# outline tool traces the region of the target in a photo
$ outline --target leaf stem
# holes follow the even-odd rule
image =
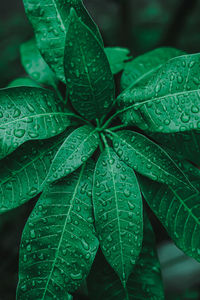
[[[119,129],[127,127],[127,125],[123,124],[125,125],[120,125],[113,127],[109,128],[110,131],[114,131]]]
[[[108,145],[105,135],[102,133],[100,134],[105,146],[105,148],[108,148]]]

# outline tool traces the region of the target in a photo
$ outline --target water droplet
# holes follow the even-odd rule
[[[15,129],[14,131],[14,135],[18,138],[22,138],[25,134],[25,130],[23,129]]]

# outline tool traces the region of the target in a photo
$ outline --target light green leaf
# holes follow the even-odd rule
[[[37,45],[46,62],[50,66],[57,76],[61,81],[65,82],[65,79],[63,66],[63,62],[65,43],[65,39],[67,31],[69,18],[70,8],[75,8],[78,15],[81,19],[94,33],[97,38],[102,42],[102,41],[98,28],[94,22],[89,15],[82,2],[82,0],[45,0],[37,1],[23,0],[24,5],[26,13],[33,27],[35,34]]]
[[[113,74],[116,74],[123,70],[125,68],[126,62],[129,58],[130,60],[129,53],[130,55],[130,50],[126,48],[116,47],[107,47],[104,49],[110,65],[111,70]]]
[[[72,124],[72,114],[68,111],[62,112],[60,105],[57,102],[57,98],[53,92],[42,88],[26,87],[17,87],[0,90],[0,158],[4,157],[12,152],[23,143],[29,140],[44,139],[52,137],[59,134]]]
[[[144,197],[150,207],[164,226],[171,237],[177,246],[188,255],[200,262],[200,234],[199,236],[200,228],[200,192],[193,193],[188,189],[184,188],[181,186],[175,188],[156,183],[144,177],[139,177],[140,186],[141,186]],[[200,191],[200,171],[191,165],[189,165],[185,171],[193,185]]]
[[[99,250],[92,267],[87,281],[88,285],[89,295],[91,299],[102,300],[138,300],[145,299],[164,300],[164,294],[161,276],[160,266],[157,255],[156,250],[155,238],[153,230],[149,221],[145,215],[144,224],[144,233],[143,246],[138,260],[128,280],[127,285],[126,291],[121,284],[119,279],[117,275],[107,262],[100,250]]]
[[[156,181],[169,184],[174,186],[179,185],[187,186],[192,187],[185,174],[181,171],[179,167],[168,154],[158,145],[143,135],[129,130],[124,130],[116,133],[112,133],[113,146],[115,151],[124,162],[129,166],[139,173],[148,177]]]
[[[22,64],[27,73],[31,77],[38,82],[42,84],[51,86],[55,88],[57,88],[57,80],[55,74],[44,60],[39,51],[36,45],[35,39],[33,39],[28,41],[21,45],[20,51]]]
[[[98,235],[100,241],[100,245],[104,255],[109,263],[119,276],[123,285],[125,286],[129,276],[132,271],[141,249],[143,233],[143,223],[142,200],[136,176],[133,170],[132,170],[122,162],[115,152],[109,146],[104,151],[100,156],[97,162],[94,175],[93,198],[94,213],[95,219],[95,225]]]
[[[91,199],[93,164],[84,165],[81,169],[72,174],[65,179],[48,188],[42,195],[28,220],[23,232],[20,251],[19,268],[19,282],[17,292],[17,300],[35,299],[40,300],[55,299],[59,300],[68,299],[68,293],[72,293],[78,288],[82,281],[88,274],[97,251],[98,247],[98,241],[96,237],[93,222]]]
[[[157,71],[170,59],[174,57],[179,56],[184,54],[184,52],[176,49],[175,48],[163,47],[164,48],[159,48],[152,51],[146,53],[138,57],[137,57],[130,62],[126,63],[121,79],[121,86],[122,90],[123,90],[131,86],[131,87],[142,82],[142,81],[146,81],[150,79],[153,73]]]
[[[52,182],[66,176],[71,173],[78,168],[91,157],[95,150],[97,149],[99,141],[99,136],[94,127],[89,125],[85,125],[75,130],[67,137],[58,150],[54,158],[50,169],[46,179],[47,182]]]
[[[97,118],[99,118],[107,112],[112,104],[115,94],[114,82],[112,73],[109,65],[108,60],[102,47],[90,29],[83,23],[80,20],[72,8],[70,16],[70,22],[66,38],[65,58],[64,59],[65,73],[67,85],[69,92],[69,96],[73,106],[77,111],[85,117],[90,120]]]
[[[166,133],[179,132],[200,128],[200,111],[199,107],[200,103],[199,93],[200,89],[200,82],[198,78],[200,59],[200,54],[195,54],[191,55],[185,55],[174,58],[170,60],[157,72],[152,75],[150,80],[142,85],[137,85],[132,88],[125,90],[119,97],[118,101],[120,108],[127,110],[123,114],[122,118],[124,122],[130,125],[135,125],[144,130],[148,130],[154,132],[162,132]]]
[[[191,161],[197,165],[200,165],[200,132],[192,130],[190,131],[167,134],[159,133],[149,133],[152,138],[161,145],[165,147],[167,149],[169,149],[173,151],[178,155],[183,157],[186,159]]]
[[[41,87],[38,83],[30,78],[26,77],[22,77],[24,78],[18,78],[10,82],[7,87],[18,87],[22,86],[31,87]]]
[[[57,137],[57,136],[46,141],[33,141],[26,143],[17,149],[16,151],[0,162],[0,213],[2,213],[15,208],[21,205],[27,201],[34,197],[42,191],[43,183],[47,175],[54,156],[58,148],[62,142],[69,134],[71,130],[68,130],[63,133]]]

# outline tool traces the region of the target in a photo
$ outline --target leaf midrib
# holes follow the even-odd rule
[[[59,253],[60,247],[62,243],[62,239],[65,232],[66,227],[69,216],[73,207],[73,203],[75,199],[75,196],[77,193],[78,188],[83,174],[85,167],[85,163],[81,168],[78,180],[74,190],[73,196],[70,202],[70,207],[66,216],[65,222],[63,228],[63,229],[59,242],[57,250],[56,250],[54,262],[52,266],[50,274],[47,281],[46,285],[44,289],[44,293],[42,299],[43,300],[46,294],[50,280],[52,276],[56,263]]]

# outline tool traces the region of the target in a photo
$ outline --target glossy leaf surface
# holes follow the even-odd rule
[[[153,182],[146,178],[140,177],[140,186],[144,195],[144,197],[150,207],[162,223],[177,246],[188,255],[194,258],[200,262],[200,238],[199,234],[200,228],[200,193],[191,193],[191,191],[182,187],[177,187],[175,188]],[[193,184],[199,191],[200,187],[199,183],[200,179],[200,174],[199,170],[191,165],[184,170]]]
[[[85,125],[75,130],[67,137],[58,150],[54,158],[50,169],[47,178],[46,177],[47,182],[52,182],[66,176],[71,173],[78,168],[91,157],[94,152],[98,146],[99,140],[99,136],[94,127],[87,125]]]
[[[20,252],[19,279],[19,283],[17,293],[17,299],[22,300],[35,299],[39,300],[54,299],[62,300],[67,299],[69,293],[77,289],[82,281],[88,274],[92,263],[98,248],[98,241],[95,235],[93,223],[91,199],[93,165],[84,165],[82,168],[48,189],[42,195],[28,220],[23,233]]]
[[[143,81],[146,81],[150,79],[153,73],[157,71],[170,59],[174,57],[179,56],[184,54],[184,52],[176,49],[174,48],[170,48],[162,47],[164,48],[159,48],[152,51],[146,53],[134,59],[130,62],[126,63],[124,71],[121,78],[121,86],[122,90],[134,85],[139,84]]]
[[[31,87],[41,87],[38,83],[30,78],[26,77],[21,77],[23,78],[18,78],[10,82],[7,87],[18,87],[22,86]]]
[[[80,21],[74,10],[71,10],[70,18],[70,22],[66,38],[65,58],[64,59],[65,73],[67,85],[71,102],[76,111],[85,117],[90,120],[99,118],[108,111],[113,102],[115,92],[113,76],[105,52],[93,33],[85,24]]]
[[[127,48],[115,47],[107,47],[104,49],[110,65],[111,70],[113,74],[116,74],[123,70],[125,68],[126,62],[126,61],[131,58],[129,56],[130,52]]]
[[[150,80],[142,85],[138,85],[124,91],[119,97],[118,102],[121,109],[126,108],[126,112],[124,112],[122,117],[123,121],[130,125],[135,125],[141,128],[154,132],[161,132],[166,133],[177,132],[181,132],[193,129],[200,129],[200,124],[199,119],[200,115],[200,111],[199,107],[200,103],[199,92],[200,86],[200,82],[198,78],[200,59],[200,54],[194,54],[190,55],[185,55],[174,58],[170,60],[157,72],[153,74]]]
[[[67,1],[63,0],[41,0],[38,4],[38,1],[32,0],[23,0],[25,8],[26,13],[34,29],[37,45],[44,58],[47,63],[54,71],[59,79],[65,83],[65,79],[63,66],[63,62],[65,43],[65,39],[67,31],[69,18],[70,8],[75,8],[78,15],[82,20],[94,33],[98,39],[102,42],[99,31],[97,27],[89,15],[84,6],[81,0],[71,0]]]
[[[127,290],[125,291],[117,275],[114,271],[109,265],[101,252],[99,251],[96,257],[87,281],[88,285],[89,295],[91,299],[102,300],[102,299],[107,300],[134,300],[149,299],[160,300],[164,299],[164,294],[162,282],[161,277],[160,265],[157,257],[155,239],[152,227],[146,216],[144,222],[144,236],[142,249],[138,260],[128,280],[127,285]]]
[[[55,74],[44,60],[39,51],[36,45],[36,43],[34,39],[33,39],[21,45],[20,51],[22,64],[27,73],[31,77],[38,82],[42,84],[48,85],[53,87],[56,88],[57,84],[57,80]]]
[[[100,156],[97,162],[94,176],[93,199],[95,222],[95,227],[97,231],[103,253],[109,263],[119,276],[123,285],[125,285],[129,276],[132,271],[137,258],[141,250],[143,231],[143,223],[142,200],[139,187],[136,176],[133,170],[132,170],[122,162],[112,148],[107,147]]]
[[[153,180],[172,185],[184,185],[188,186],[190,184],[187,178],[170,156],[158,145],[143,135],[136,132],[131,131],[127,130],[123,130],[113,134],[113,146],[116,152],[123,161],[128,165],[139,173],[148,177]]]
[[[71,112],[62,112],[60,105],[56,104],[57,100],[55,94],[51,91],[40,88],[26,87],[15,87],[17,88],[0,89],[0,158],[2,158],[14,151],[19,146],[23,143],[29,140],[42,139],[46,139],[54,136],[62,132],[66,128],[72,124]]]
[[[52,138],[46,141],[31,141],[25,144],[20,147],[13,153],[4,159],[0,161],[0,167],[1,171],[0,176],[0,213],[2,213],[15,208],[21,205],[30,199],[34,197],[42,191],[43,183],[47,175],[54,156],[59,146],[62,142],[69,134],[71,130],[67,130],[67,131],[57,137]]]

